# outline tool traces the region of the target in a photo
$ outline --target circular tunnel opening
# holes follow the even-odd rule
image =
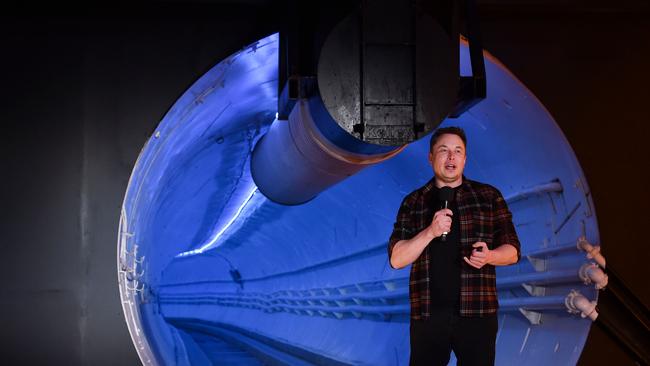
[[[256,143],[276,122],[277,101],[278,34],[259,40],[219,63],[193,84],[170,109],[144,147],[136,163],[124,198],[118,244],[118,276],[124,312],[134,344],[144,364],[245,364],[408,365],[409,347],[408,267],[397,271],[388,266],[387,243],[400,202],[405,195],[426,183],[433,174],[427,162],[428,136],[408,145],[396,156],[367,168],[337,184],[302,205],[286,206],[267,199],[257,188],[250,174],[250,158]],[[496,363],[539,365],[577,363],[592,322],[570,311],[567,300],[578,293],[590,301],[597,298],[597,290],[580,279],[589,261],[576,244],[580,240],[599,242],[596,217],[586,181],[572,149],[549,113],[528,89],[494,58],[485,52],[488,87],[487,98],[456,119],[446,119],[441,126],[458,125],[466,131],[468,138],[466,177],[495,185],[506,197],[522,246],[522,260],[516,265],[496,268],[500,307]],[[471,73],[467,45],[460,44],[461,76]]]

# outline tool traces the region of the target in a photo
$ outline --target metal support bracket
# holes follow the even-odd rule
[[[546,270],[547,266],[547,259],[545,258],[541,258],[528,255],[527,258],[537,272],[542,272]]]
[[[526,317],[526,318],[530,323],[532,325],[540,325],[542,322],[542,313],[534,311],[527,310],[522,308],[519,308],[519,312]]]
[[[545,296],[547,288],[542,286],[532,285],[526,283],[522,283],[522,287],[532,296]]]

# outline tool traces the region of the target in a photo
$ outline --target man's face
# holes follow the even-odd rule
[[[443,134],[438,138],[429,155],[429,161],[433,168],[437,180],[447,184],[459,183],[462,182],[462,176],[466,160],[466,153],[465,146],[461,138],[454,134]]]

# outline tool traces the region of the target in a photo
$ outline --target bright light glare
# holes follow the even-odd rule
[[[220,230],[217,233],[210,241],[203,245],[199,248],[177,254],[176,257],[182,257],[200,254],[209,249],[213,248],[218,240],[221,236],[235,221],[256,192],[258,191],[257,186],[254,185],[253,188],[244,201],[240,206],[235,214],[231,218],[225,226]]]

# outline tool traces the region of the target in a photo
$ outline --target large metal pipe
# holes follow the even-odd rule
[[[358,140],[352,142],[370,147],[384,152],[361,154],[339,147],[327,139],[316,126],[314,112],[314,106],[319,102],[319,98],[314,97],[308,100],[302,99],[296,104],[287,121],[275,120],[266,135],[260,139],[252,153],[251,162],[251,174],[260,191],[267,197],[278,203],[289,205],[305,203],[327,188],[369,166],[385,160],[400,152],[405,147],[380,149]],[[321,110],[320,118],[327,119],[326,111]]]
[[[255,147],[251,160],[251,169],[254,180],[261,193],[275,202],[288,205],[305,203],[321,192],[364,168],[392,157],[408,144],[424,136],[434,129],[450,114],[458,115],[483,95],[472,90],[469,97],[458,96],[462,81],[466,92],[474,75],[460,78],[458,65],[459,0],[447,0],[435,2],[400,0],[360,1],[355,11],[338,19],[341,11],[324,12],[319,23],[335,23],[333,27],[306,26],[303,19],[289,20],[295,22],[281,38],[285,40],[287,57],[280,59],[280,84],[286,82],[279,97],[278,119]],[[471,63],[483,65],[479,44],[470,40],[470,46],[476,48],[479,56]],[[310,18],[312,10],[302,15],[299,8],[298,17]],[[476,66],[475,74],[484,73],[484,68]],[[476,23],[475,19],[468,18],[467,23]],[[485,77],[479,84],[485,89]],[[284,114],[288,114],[288,122],[284,122]]]

